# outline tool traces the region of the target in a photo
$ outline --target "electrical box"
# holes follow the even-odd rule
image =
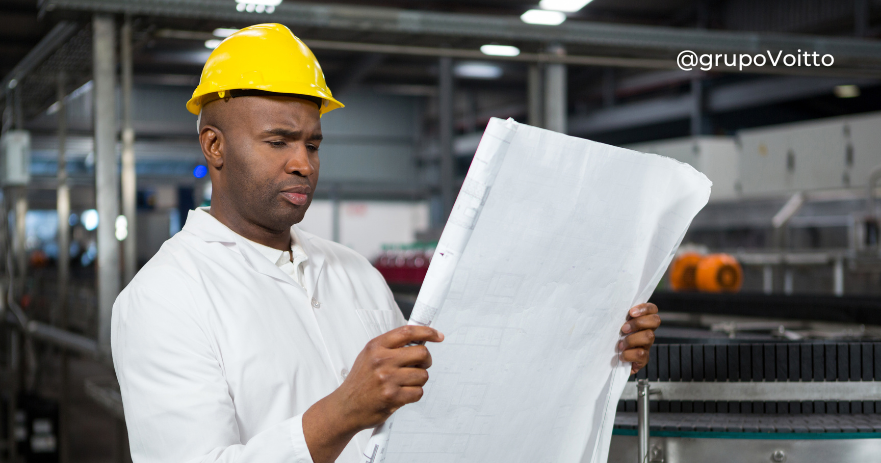
[[[5,186],[23,186],[28,184],[30,179],[31,140],[29,131],[19,130],[10,130],[5,133],[0,140],[0,171],[0,185]]]
[[[875,112],[740,131],[738,135],[742,149],[741,180],[744,197],[783,196],[798,191],[865,187],[872,168],[881,164],[881,150],[877,149],[881,141],[881,113]]]
[[[734,138],[721,136],[701,136],[685,138],[642,143],[627,146],[623,148],[666,156],[688,164],[708,177],[713,183],[710,202],[738,199],[740,193],[739,188],[740,153]]]

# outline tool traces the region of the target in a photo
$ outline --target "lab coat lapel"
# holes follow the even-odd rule
[[[253,270],[286,284],[299,287],[289,276],[263,256],[240,236],[221,223],[208,212],[208,207],[189,211],[186,223],[183,230],[192,233],[207,242],[234,243],[237,250]]]
[[[308,257],[304,270],[304,283],[309,297],[314,298],[319,279],[324,268],[326,258],[326,254],[319,247],[314,245],[311,241],[311,237],[302,232],[295,224],[292,228],[292,233],[297,241],[303,247],[304,251]]]
[[[299,288],[293,279],[285,273],[277,266],[257,251],[253,246],[248,243],[241,237],[236,234],[236,245],[245,259],[252,268],[256,271],[279,281]]]

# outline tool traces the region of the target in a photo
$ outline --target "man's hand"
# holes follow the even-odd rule
[[[424,392],[422,388],[428,379],[427,368],[431,367],[431,356],[425,346],[406,346],[415,342],[442,342],[443,334],[429,327],[415,326],[404,326],[391,331],[370,341],[360,353],[345,380],[335,391],[308,409],[303,416],[303,432],[314,463],[332,462],[337,458],[351,438],[359,431],[377,426],[385,421],[391,414],[404,405],[418,401]]]
[[[654,330],[658,328],[661,322],[656,304],[646,303],[631,308],[628,314],[628,321],[622,326],[621,331],[626,336],[624,340],[620,341],[618,347],[624,361],[632,362],[631,374],[634,374],[647,365],[650,353],[650,349],[655,339]]]

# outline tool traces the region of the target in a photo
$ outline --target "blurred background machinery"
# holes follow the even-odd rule
[[[652,298],[664,315],[650,367],[634,380],[619,408],[611,461],[634,461],[637,447],[636,379],[648,380],[651,437],[643,446],[649,461],[865,461],[863,452],[879,448],[881,405],[875,385],[881,373],[881,3],[877,0],[757,2],[752,0],[6,0],[0,4],[0,461],[127,461],[126,430],[109,360],[109,308],[119,291],[168,238],[180,230],[191,208],[210,205],[210,179],[195,134],[195,118],[183,107],[212,48],[240,26],[277,21],[288,26],[316,52],[335,95],[348,107],[323,119],[321,186],[301,228],[359,251],[389,282],[404,313],[409,314],[429,259],[489,117],[507,118],[593,140],[676,158],[693,166],[714,181],[711,203],[694,220],[680,253]],[[683,50],[717,54],[812,51],[834,55],[833,67],[768,66],[684,71],[676,67],[676,55]]]

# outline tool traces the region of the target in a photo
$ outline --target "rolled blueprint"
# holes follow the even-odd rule
[[[518,125],[512,120],[502,121],[494,118],[488,126],[481,140],[463,184],[436,248],[409,320],[408,325],[431,326],[444,302],[450,289],[456,266],[470,238],[481,209],[488,195]],[[364,463],[379,463],[384,462],[394,415],[384,423],[375,429],[364,452]]]
[[[432,348],[433,366],[423,399],[394,412],[395,425],[382,456],[386,463],[508,463],[515,462],[606,463],[617,403],[632,368],[616,349],[629,308],[648,299],[672,259],[693,218],[709,200],[711,182],[691,166],[669,158],[619,148],[534,127],[492,119],[481,143],[479,158],[485,160],[492,142],[498,151],[486,166],[475,160],[444,234],[444,249],[438,249],[438,270],[447,269],[423,285],[418,315],[413,318],[445,332],[445,341]],[[472,175],[485,168],[486,176]]]

